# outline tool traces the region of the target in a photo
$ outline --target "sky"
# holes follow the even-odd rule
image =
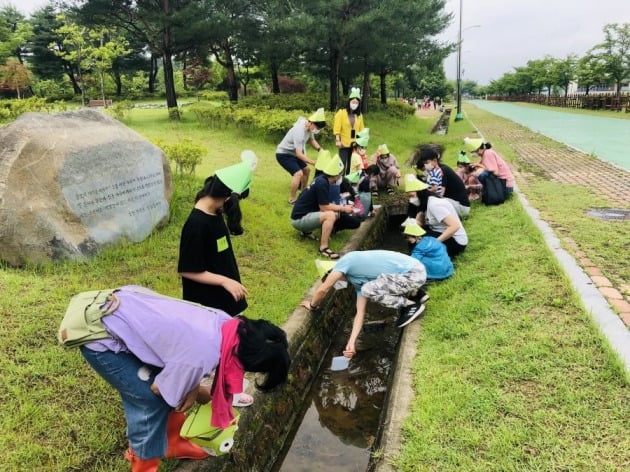
[[[630,23],[630,0],[463,0],[462,29],[462,80],[473,80],[481,85],[485,85],[517,67],[526,65],[527,61],[550,55],[556,58],[563,58],[572,53],[582,56],[593,46],[603,41],[603,26],[610,23]],[[460,0],[446,0],[446,10],[455,14],[452,23],[438,39],[455,44],[458,40]],[[446,78],[455,79],[457,74],[457,57],[454,52],[445,62]]]
[[[562,59],[572,52],[582,57],[592,46],[603,40],[603,25],[610,23],[630,23],[630,0],[463,0],[462,29],[462,78],[484,85],[519,66],[524,66],[528,60],[542,58],[547,55]],[[452,23],[439,38],[443,42],[456,43],[458,38],[460,0],[446,0],[446,10],[455,14]],[[12,4],[27,15],[36,9],[47,4],[49,0],[0,0],[0,5]],[[457,60],[454,52],[445,62],[446,78],[456,79]]]

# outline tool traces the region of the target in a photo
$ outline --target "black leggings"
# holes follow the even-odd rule
[[[441,242],[445,244],[448,254],[451,259],[453,258],[465,250],[467,246],[465,245],[461,245],[455,241],[453,237]],[[434,231],[430,229],[425,226],[424,228],[426,231],[426,235],[438,238],[442,233]]]

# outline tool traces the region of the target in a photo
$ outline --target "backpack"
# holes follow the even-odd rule
[[[498,177],[491,173],[489,171],[483,182],[482,194],[481,199],[484,204],[489,205],[495,205],[502,204],[506,198],[506,180]]]

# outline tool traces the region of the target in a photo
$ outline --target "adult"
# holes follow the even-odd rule
[[[183,299],[222,310],[233,316],[240,314],[247,308],[247,289],[242,284],[228,229],[223,218],[222,208],[233,192],[241,194],[248,189],[252,176],[251,163],[243,162],[219,170],[205,181],[203,189],[196,195],[194,207],[184,225],[181,232],[178,267],[179,274],[182,278]]]
[[[439,170],[441,174],[441,193],[435,196],[441,196],[448,200],[456,210],[459,218],[467,218],[470,214],[470,202],[468,197],[468,193],[465,186],[455,171],[441,161],[440,147],[432,145],[419,146],[419,151],[416,158],[418,168],[422,168],[434,170]]]
[[[307,186],[310,173],[309,164],[314,166],[315,162],[306,155],[306,145],[307,141],[318,152],[321,148],[315,137],[326,125],[324,109],[320,107],[316,112],[311,115],[308,120],[303,117],[299,117],[295,124],[286,134],[277,147],[276,152],[276,160],[292,177],[290,187],[289,204],[294,204],[296,200],[296,194],[299,188],[304,188]]]
[[[335,154],[322,170],[322,174],[317,177],[299,196],[293,207],[291,215],[291,225],[303,235],[312,239],[316,239],[311,233],[316,229],[321,228],[321,234],[319,252],[321,256],[332,259],[338,259],[340,255],[328,248],[330,236],[341,213],[352,215],[353,205],[334,204],[331,199],[331,186],[336,185],[343,171],[343,164],[339,156]]]
[[[416,179],[405,178],[405,190],[410,198],[419,205],[419,210],[416,216],[416,220],[425,230],[427,235],[434,237],[446,246],[449,257],[452,258],[464,251],[468,243],[468,237],[463,225],[454,207],[447,199],[437,197],[429,193],[427,184]]]
[[[333,265],[323,267],[330,269],[323,277],[323,281],[316,291],[311,300],[302,302],[303,307],[315,311],[326,295],[338,282],[348,281],[356,291],[356,311],[350,336],[343,352],[344,357],[352,358],[356,353],[356,341],[363,327],[368,300],[399,310],[399,315],[396,326],[402,328],[417,318],[424,310],[424,305],[413,299],[426,281],[426,269],[417,259],[398,252],[385,250],[350,251]]]
[[[464,143],[465,149],[474,155],[480,157],[480,162],[470,164],[477,171],[479,180],[483,185],[489,173],[490,173],[505,181],[504,197],[506,198],[513,193],[515,180],[510,168],[504,159],[496,152],[492,148],[491,144],[480,138],[465,138]]]
[[[349,174],[350,161],[352,150],[352,145],[355,141],[358,133],[364,129],[363,116],[361,112],[361,97],[359,88],[352,88],[345,107],[338,110],[334,117],[333,130],[335,137],[335,144],[338,149],[338,153],[344,166],[343,176]]]
[[[81,346],[81,351],[86,360],[101,377],[120,393],[126,418],[129,447],[125,455],[130,462],[132,472],[157,472],[161,457],[202,459],[208,456],[204,450],[179,436],[179,432],[185,418],[183,413],[196,402],[205,403],[212,399],[212,426],[226,428],[232,420],[232,396],[242,390],[244,371],[265,373],[265,381],[255,386],[262,391],[269,391],[286,380],[290,362],[285,332],[265,320],[250,320],[246,318],[233,318],[221,311],[162,296],[141,287],[124,287],[114,292],[103,310],[107,310],[101,320],[108,336]],[[215,381],[211,390],[200,386],[201,380],[216,368]]]
[[[371,164],[376,164],[379,168],[379,174],[372,179],[371,186],[373,192],[373,196],[378,196],[378,189],[385,188],[388,194],[393,194],[396,183],[401,176],[399,164],[395,156],[391,154],[386,144],[381,144],[376,151],[371,157]]]

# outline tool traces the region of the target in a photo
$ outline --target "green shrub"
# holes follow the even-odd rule
[[[210,101],[228,101],[229,97],[226,91],[201,91],[199,94],[199,98],[203,100]]]
[[[127,115],[130,110],[134,108],[133,102],[125,100],[118,102],[114,102],[111,107],[107,108],[107,112],[119,121],[122,121]]]
[[[385,105],[380,103],[380,100],[376,99],[370,99],[369,102],[369,110],[382,112],[394,117],[399,118],[404,118],[408,116],[413,116],[416,110],[413,106],[408,104],[393,100],[388,101]]]
[[[194,174],[197,165],[201,163],[202,157],[206,152],[206,149],[201,145],[189,139],[184,139],[174,143],[167,143],[158,139],[153,142],[162,149],[169,160],[175,164],[177,172],[181,174],[187,173]]]
[[[31,97],[24,99],[13,99],[0,101],[0,113],[0,119],[14,119],[26,112],[38,112],[45,111],[50,112],[53,108],[53,106],[47,103],[45,98],[37,97]]]
[[[238,107],[268,107],[273,109],[292,110],[306,110],[309,115],[319,108],[328,106],[329,97],[324,94],[306,93],[293,93],[289,94],[269,94],[243,97],[239,100]]]

